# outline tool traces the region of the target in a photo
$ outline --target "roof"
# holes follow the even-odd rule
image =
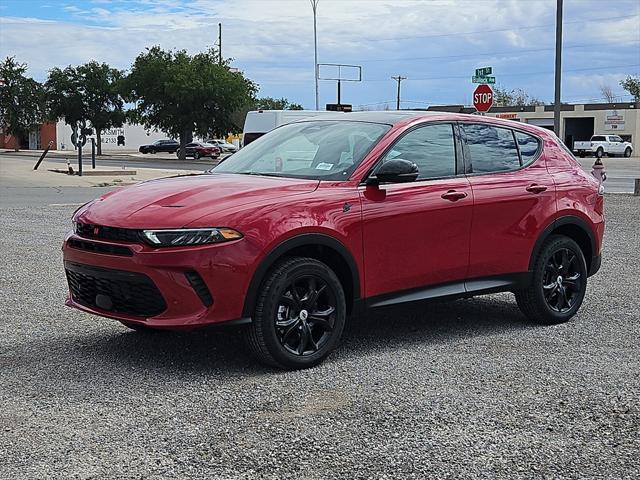
[[[435,115],[442,116],[443,112],[409,111],[404,109],[400,111],[364,111],[343,113],[337,111],[335,115],[324,115],[321,117],[310,117],[294,122],[296,123],[308,121],[325,121],[330,120],[345,121],[357,121],[388,124],[393,125],[412,117],[425,117]]]

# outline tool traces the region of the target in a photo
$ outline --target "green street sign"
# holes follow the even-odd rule
[[[496,81],[495,77],[489,76],[473,76],[472,79],[472,83],[485,84],[494,84],[497,82]]]
[[[480,77],[482,77],[487,76],[492,74],[492,67],[484,67],[475,70],[475,76]]]

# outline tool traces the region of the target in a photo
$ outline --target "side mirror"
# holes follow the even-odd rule
[[[371,177],[367,183],[376,185],[382,182],[395,183],[405,183],[415,181],[419,175],[418,166],[414,163],[400,158],[396,158],[388,161],[381,165],[374,177]]]

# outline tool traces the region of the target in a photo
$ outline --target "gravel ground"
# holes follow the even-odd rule
[[[115,321],[94,317],[62,306],[66,290],[59,249],[73,208],[1,209],[3,265],[1,272],[0,345],[0,478],[347,478],[640,478],[640,377],[639,338],[640,198],[609,195],[605,258],[601,272],[591,279],[585,303],[577,316],[568,324],[546,328],[529,324],[518,311],[511,295],[503,294],[353,320],[339,349],[324,365],[308,371],[282,372],[263,368],[244,356],[233,332],[162,333],[145,337],[127,330]]]

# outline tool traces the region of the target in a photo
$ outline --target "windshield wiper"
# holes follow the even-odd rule
[[[228,172],[231,173],[235,173],[239,174],[246,175],[263,176],[276,177],[282,178],[284,176],[274,173],[269,173],[249,172]]]

